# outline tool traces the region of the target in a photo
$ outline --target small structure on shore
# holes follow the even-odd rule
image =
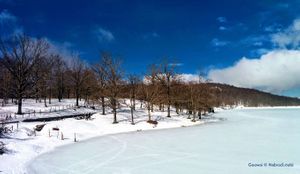
[[[35,126],[34,130],[39,132],[43,129],[46,124],[42,124],[40,125],[36,125],[36,128]]]

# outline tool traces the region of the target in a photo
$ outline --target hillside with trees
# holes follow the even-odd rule
[[[214,83],[208,83],[209,87],[213,87],[218,89],[218,92],[216,93],[218,104],[216,105],[241,105],[253,107],[264,106],[295,106],[300,105],[300,99],[296,98],[289,97],[276,95],[270,93],[264,92],[254,89],[236,87],[231,85]]]

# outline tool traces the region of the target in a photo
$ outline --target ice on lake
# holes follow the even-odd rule
[[[30,162],[28,169],[29,173],[41,173],[45,174],[50,173],[77,173],[126,174],[180,174],[184,173],[223,174],[300,174],[300,109],[247,109],[243,110],[236,110],[224,111],[215,114],[216,117],[225,118],[225,121],[197,126],[174,129],[154,131],[148,131],[113,135],[96,138],[57,148],[53,151],[42,155]],[[284,164],[293,164],[293,166],[277,167],[269,166],[269,163]],[[253,167],[254,163],[259,166]],[[263,166],[266,162],[267,166]]]

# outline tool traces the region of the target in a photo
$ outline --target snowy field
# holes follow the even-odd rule
[[[77,108],[75,105],[75,100],[73,99],[64,99],[64,100],[60,102],[56,99],[52,99],[51,104],[49,104],[47,99],[47,107],[45,107],[44,101],[38,102],[37,103],[35,99],[25,99],[23,102],[22,112],[25,114],[21,115],[16,115],[17,109],[17,108],[16,104],[12,103],[11,102],[3,107],[0,107],[0,124],[2,120],[11,121],[21,121],[25,119],[39,118],[46,117],[55,117],[63,115],[69,115],[82,113],[95,112],[95,111],[90,108],[83,108],[85,107]],[[84,100],[82,100],[78,102],[80,106],[84,106],[85,105]]]
[[[45,174],[50,173],[82,173],[133,174],[180,174],[184,173],[191,174],[197,173],[210,174],[300,174],[300,116],[299,118],[300,109],[294,108],[287,108],[285,109],[240,109],[223,111],[216,114],[216,117],[223,118],[227,120],[209,124],[198,126],[156,131],[146,131],[103,136],[74,144],[60,147],[52,151],[42,155],[28,163],[28,173],[41,173]],[[123,132],[125,124],[121,124],[97,129],[94,130],[100,131],[107,130],[116,126],[118,131]],[[74,120],[70,124],[77,126],[78,122]],[[54,138],[50,138],[51,142],[59,141]],[[86,127],[90,129],[90,123],[86,123]],[[79,128],[83,130],[86,128]]]
[[[36,136],[32,130],[37,125],[45,123],[41,122],[34,122],[28,123],[23,122],[19,123],[18,128],[16,124],[12,124],[8,125],[14,127],[13,132],[6,137],[1,139],[0,140],[5,143],[9,152],[0,156],[0,173],[27,173],[31,174],[34,171],[25,171],[27,166],[37,163],[32,159],[38,156],[49,151],[54,152],[58,150],[57,147],[68,144],[76,145],[77,144],[84,144],[83,140],[99,136],[108,135],[125,132],[144,132],[144,130],[154,130],[190,126],[202,124],[208,122],[216,122],[220,120],[212,116],[205,117],[201,121],[193,122],[189,119],[187,119],[187,115],[177,115],[172,109],[171,118],[166,118],[167,112],[159,112],[156,108],[152,115],[152,120],[158,120],[158,124],[156,127],[151,124],[146,123],[148,116],[146,110],[140,109],[138,104],[137,109],[134,113],[135,121],[136,125],[131,125],[130,109],[126,107],[128,100],[127,103],[122,103],[123,108],[119,110],[118,117],[119,124],[112,124],[113,118],[111,111],[107,109],[107,115],[95,114],[93,115],[91,120],[77,120],[73,118],[63,120],[47,122],[41,132],[36,132]],[[62,108],[70,106],[76,102],[73,100],[66,100],[60,103],[54,100],[52,105],[45,108],[42,103],[37,103],[33,100],[26,100],[24,104],[24,111],[40,110],[44,110],[46,111],[37,117],[41,117],[49,116],[46,110],[50,107]],[[3,113],[7,112],[16,113],[16,105],[8,105],[8,106],[0,108]],[[63,112],[69,113],[85,112],[82,108]],[[44,171],[31,168],[37,173],[45,173]],[[74,134],[76,134],[76,138],[78,142],[74,143]],[[118,146],[114,141],[111,147]],[[98,147],[104,151],[107,151],[106,147],[102,148]],[[56,173],[52,169],[47,172]],[[59,127],[59,131],[52,130]],[[60,163],[62,158],[58,157]],[[62,112],[56,112],[57,114],[61,114]],[[107,142],[111,141],[109,137]],[[63,141],[61,139],[63,134]]]

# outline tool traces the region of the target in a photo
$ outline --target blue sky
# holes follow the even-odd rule
[[[175,0],[154,0],[150,1],[136,0],[127,1],[115,0],[82,1],[76,0],[69,1],[57,0],[46,1],[20,0],[0,0],[0,30],[2,36],[18,32],[24,32],[34,37],[45,37],[61,51],[66,54],[70,52],[78,52],[82,58],[92,63],[98,60],[100,51],[109,51],[123,60],[125,69],[131,73],[141,73],[146,72],[147,65],[158,62],[166,58],[175,63],[179,63],[178,70],[182,73],[195,74],[199,68],[205,70],[214,81],[233,84],[239,86],[261,89],[275,93],[298,97],[300,84],[292,84],[285,87],[272,82],[264,84],[254,82],[249,85],[237,80],[233,81],[219,75],[216,71],[221,71],[235,67],[244,56],[247,60],[256,59],[261,60],[263,55],[275,50],[297,50],[300,39],[291,41],[294,36],[298,34],[298,29],[292,30],[293,25],[300,15],[300,3],[296,1],[285,1],[267,0],[263,1],[247,0],[230,0],[226,1],[212,0],[207,1]],[[284,38],[279,36],[286,34]],[[289,37],[290,33],[295,34]],[[282,68],[281,63],[278,68]]]

